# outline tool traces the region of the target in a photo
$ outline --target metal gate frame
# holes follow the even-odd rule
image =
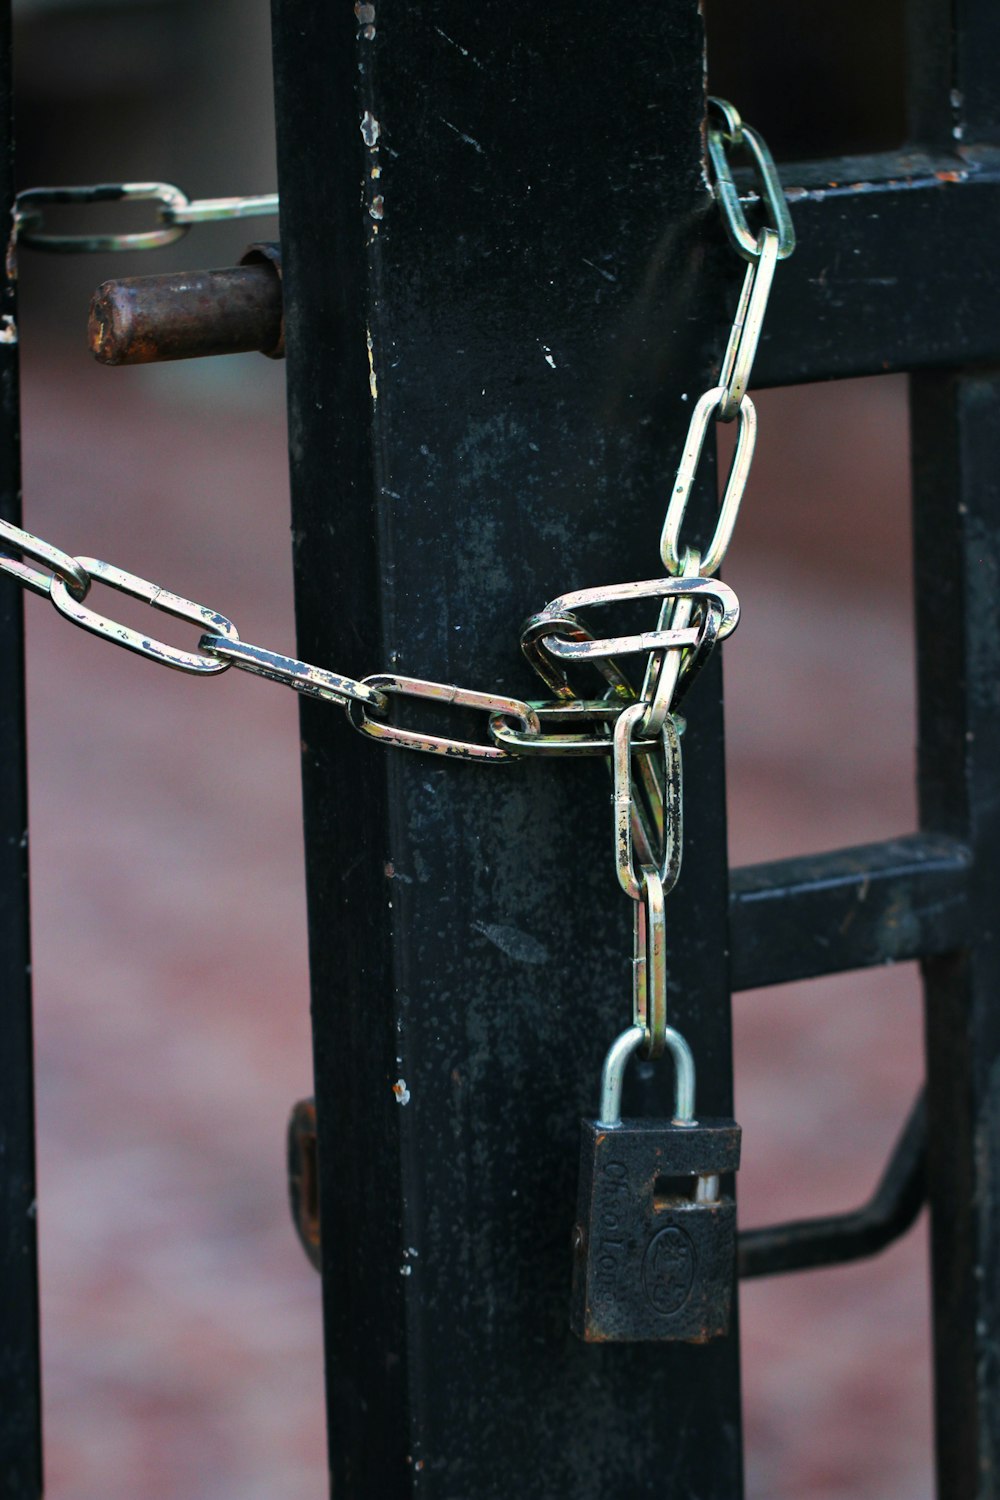
[[[701,176],[701,24],[695,0],[617,8],[504,4],[356,7],[357,28],[300,0],[275,0],[275,46],[289,334],[289,399],[302,649],[525,693],[511,647],[521,617],[559,589],[636,575],[678,443],[682,392],[701,389],[722,352],[716,309],[736,292]],[[335,1491],[347,1495],[734,1496],[741,1492],[736,1338],[708,1349],[581,1349],[567,1340],[563,1319],[577,1114],[587,1110],[623,983],[624,919],[604,878],[601,784],[573,767],[519,768],[506,777],[378,760],[303,707],[332,1460]],[[986,367],[1000,356],[996,258],[999,17],[989,4],[922,0],[909,6],[911,142],[905,151],[783,168],[800,242],[777,287],[756,373],[763,386],[905,370],[912,373],[921,831],[889,842],[732,871],[727,921],[719,679],[701,685],[689,719],[686,875],[672,902],[671,984],[714,1111],[730,1104],[727,950],[734,990],[907,959],[924,962],[929,1077],[876,1196],[854,1214],[745,1234],[740,1271],[753,1276],[872,1254],[911,1224],[928,1190],[932,1204],[939,1485],[950,1498],[994,1494],[997,1383],[991,1354],[997,1238],[991,1081],[1000,1039],[992,1022],[998,705],[998,482],[988,456],[1000,390]],[[490,926],[544,940],[547,961],[533,968],[515,941],[490,949]],[[645,1078],[633,1108],[662,1109],[664,1079]],[[412,1102],[400,1110],[390,1086],[402,1077]]]
[[[682,394],[703,387],[721,353],[718,309],[737,291],[701,175],[702,27],[696,0],[588,6],[493,0],[341,8],[274,0],[288,339],[289,408],[300,651],[309,659],[531,691],[514,649],[521,617],[564,588],[640,575],[685,423]],[[742,1492],[736,1335],[705,1348],[582,1347],[564,1326],[578,1118],[591,1107],[599,1063],[627,996],[628,917],[607,878],[606,788],[595,766],[527,765],[494,771],[381,754],[317,704],[302,709],[332,1475],[339,1496],[607,1500],[664,1493],[730,1500]],[[870,1253],[910,1224],[926,1192],[931,1206],[938,1491],[954,1500],[997,1494],[998,1061],[996,894],[1000,887],[1000,483],[993,448],[1000,417],[996,236],[1000,207],[1000,12],[984,0],[910,0],[910,148],[783,170],[801,242],[777,289],[757,383],[774,385],[896,370],[911,373],[919,711],[920,832],[885,843],[733,871],[727,885],[719,671],[697,685],[687,738],[688,840],[684,880],[672,902],[671,988],[700,1064],[700,1108],[725,1114],[731,1103],[729,990],[919,958],[925,975],[928,1079],[877,1197],[856,1214],[744,1235],[741,1272],[758,1275]],[[0,894],[4,1045],[0,1052],[3,1313],[0,1317],[0,1477],[5,1495],[34,1500],[41,1487],[19,590],[0,587],[5,762]],[[16,345],[0,331],[3,515],[18,519]],[[663,1111],[670,1078],[651,1066],[632,1079],[632,1111]],[[3,76],[2,128],[9,132],[9,76]]]

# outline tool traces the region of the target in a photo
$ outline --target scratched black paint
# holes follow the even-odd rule
[[[701,172],[702,28],[695,3],[590,6],[505,3],[376,6],[376,15],[281,0],[275,29],[300,651],[358,672],[393,670],[521,695],[539,691],[517,648],[522,619],[565,589],[653,576],[664,503],[691,407],[719,353],[718,271],[727,254]],[[332,1470],[339,1496],[620,1498],[662,1493],[667,1472],[677,1493],[731,1500],[741,1488],[736,1338],[696,1349],[584,1348],[567,1330],[579,1116],[593,1111],[602,1053],[630,1017],[630,907],[614,881],[607,770],[599,764],[527,764],[485,768],[382,750],[324,707],[303,717]],[[730,1113],[730,1039],[725,967],[725,844],[718,675],[705,675],[692,694],[686,749],[689,816],[686,876],[672,903],[671,993],[701,1068],[699,1108]],[[634,1080],[630,1111],[668,1113],[672,1082],[666,1065]],[[689,1421],[666,1420],[682,1392]]]

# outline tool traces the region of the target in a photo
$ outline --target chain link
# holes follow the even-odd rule
[[[30,533],[4,520],[0,525],[0,537],[9,547],[43,566],[48,572],[41,572],[16,559],[0,554],[0,569],[37,594],[47,596],[54,578],[60,578],[75,597],[83,599],[90,585],[90,578],[78,560]]]
[[[647,707],[640,701],[622,711],[615,722],[612,745],[613,794],[616,872],[623,891],[634,900],[639,900],[645,885],[645,873],[650,863],[648,856],[637,871],[634,854],[634,831],[636,819],[636,790],[632,772],[632,758],[637,748],[632,737],[638,731]],[[674,719],[668,715],[659,739],[663,754],[662,800],[663,816],[657,874],[665,894],[672,890],[680,875],[683,833],[682,765],[679,734]],[[640,825],[646,826],[639,814]]]
[[[540,734],[540,722],[535,711],[520,700],[426,680],[388,674],[365,678],[361,685],[382,694],[434,700],[445,705],[458,705],[518,719],[526,733]],[[512,759],[511,751],[500,745],[479,743],[408,729],[369,717],[364,704],[355,698],[348,705],[348,717],[357,729],[390,745],[461,758],[489,761]]]
[[[196,224],[278,214],[279,204],[278,194],[191,200],[176,185],[158,182],[32,188],[17,194],[13,227],[17,243],[38,250],[59,253],[100,253],[160,248],[178,241]],[[113,233],[58,234],[46,230],[43,209],[49,206],[129,201],[157,203],[157,227],[148,230]]]
[[[285,685],[302,694],[345,706],[352,700],[372,706],[377,712],[387,712],[388,702],[386,695],[365,684],[335,673],[228,636],[205,634],[197,643],[200,650],[242,670]]]
[[[682,573],[684,551],[680,542],[681,526],[703,453],[709,422],[713,416],[719,415],[730,398],[727,385],[721,384],[706,391],[698,400],[692,413],[680,463],[663,524],[660,547],[662,563],[670,573]],[[739,403],[737,441],[725,486],[713,537],[702,555],[701,572],[705,575],[716,573],[729,545],[750,471],[756,442],[756,410],[749,396],[744,395]]]
[[[59,612],[77,625],[128,650],[177,670],[195,674],[214,674],[228,669],[229,662],[196,652],[184,651],[95,612],[58,576],[53,576],[49,589],[49,597]],[[87,595],[93,582],[100,582],[171,616],[211,630],[218,635],[238,640],[238,633],[230,620],[215,611],[167,591],[155,584],[98,559],[80,556],[74,560],[88,576]]]
[[[751,159],[757,186],[768,224],[778,235],[778,259],[786,259],[795,249],[795,232],[777,171],[771,154],[760,135],[742,120],[738,112],[729,102],[710,95],[707,141],[710,162],[715,178],[715,193],[721,209],[725,231],[735,252],[746,260],[755,260],[759,255],[759,238],[751,231],[732,173],[730,154],[744,147]]]

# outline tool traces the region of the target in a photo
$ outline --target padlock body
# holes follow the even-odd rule
[[[732,1174],[739,1166],[740,1128],[733,1120],[704,1120],[686,1128],[650,1118],[610,1125],[583,1120],[570,1321],[573,1332],[586,1341],[677,1341],[701,1343],[728,1332],[735,1262],[735,1201],[723,1194],[714,1201],[694,1201],[697,1179]]]

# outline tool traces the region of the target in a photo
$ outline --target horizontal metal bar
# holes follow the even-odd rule
[[[746,1230],[739,1234],[738,1273],[743,1279],[848,1262],[875,1254],[900,1237],[911,1227],[925,1201],[927,1133],[925,1092],[921,1089],[876,1191],[864,1206],[848,1213]]]
[[[980,147],[971,161],[968,154],[940,157],[909,153],[839,159],[780,169],[797,231],[798,248],[775,278],[767,326],[756,360],[754,388],[832,378],[1000,361],[1000,324],[996,312],[1000,273],[994,226],[1000,221],[1000,151]]]
[[[966,890],[970,860],[969,850],[955,840],[935,835],[917,835],[821,854],[754,865],[732,870],[730,884],[730,935],[732,989],[741,990],[939,954],[964,946],[967,937]]]

